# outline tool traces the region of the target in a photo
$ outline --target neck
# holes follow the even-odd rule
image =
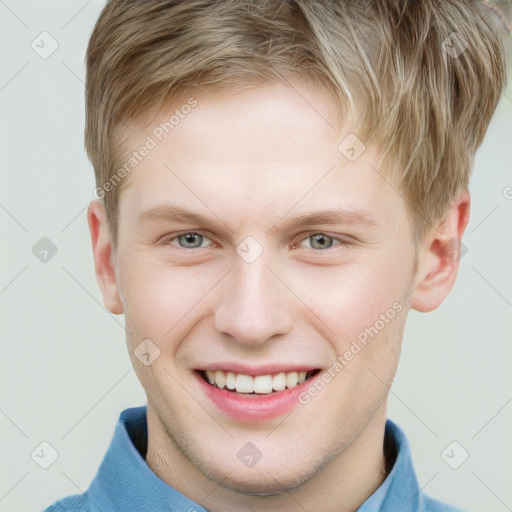
[[[255,510],[262,512],[292,512],[304,510],[321,510],[325,512],[354,512],[381,485],[390,469],[384,455],[384,435],[386,419],[386,402],[378,408],[370,421],[360,434],[343,452],[336,455],[308,480],[294,489],[283,489],[283,493],[269,496],[246,495],[222,485],[211,479],[188,459],[168,434],[156,412],[148,403],[148,447],[146,461],[152,470],[165,482],[186,496],[204,507],[210,512],[243,512]]]

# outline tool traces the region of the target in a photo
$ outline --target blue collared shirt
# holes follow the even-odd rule
[[[147,433],[146,406],[124,410],[121,414],[110,446],[96,476],[85,493],[64,498],[47,508],[45,512],[71,511],[98,512],[133,512],[137,511],[160,512],[207,512],[207,510],[182,494],[159,478],[150,468],[145,461],[147,445]],[[386,423],[385,434],[386,451],[394,460],[392,468],[384,482],[359,508],[356,512],[461,512],[461,510],[433,499],[420,490],[412,462],[409,445],[404,432],[394,423],[388,419]]]

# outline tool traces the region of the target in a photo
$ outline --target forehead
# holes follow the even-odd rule
[[[274,83],[258,87],[247,87],[234,92],[211,90],[192,96],[185,96],[169,108],[162,109],[153,121],[145,126],[133,125],[125,146],[127,156],[149,142],[150,148],[127,176],[120,199],[120,214],[128,202],[132,211],[140,213],[150,208],[178,199],[183,203],[194,204],[204,211],[205,207],[216,210],[227,216],[244,211],[254,221],[264,212],[266,216],[277,215],[297,206],[305,209],[347,207],[374,211],[381,215],[383,209],[397,210],[396,191],[388,186],[375,166],[378,154],[372,146],[364,149],[351,133],[351,122],[337,120],[335,104],[327,94],[311,93],[305,85]]]
[[[335,111],[335,104],[326,92],[311,92],[306,85],[298,83],[271,82],[261,86],[247,85],[237,89],[222,89],[216,86],[199,93],[184,93],[170,105],[160,110],[153,120],[144,125],[136,122],[129,127],[128,139],[124,145],[128,152],[136,147],[149,134],[158,146],[179,144],[181,153],[212,160],[241,158],[245,160],[249,156],[254,160],[290,160],[290,146],[296,158],[305,159],[317,158],[309,150],[312,144],[318,149],[318,143],[324,141],[324,147],[328,147],[332,139],[338,136],[340,122]]]

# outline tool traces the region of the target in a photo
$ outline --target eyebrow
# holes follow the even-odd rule
[[[353,209],[346,210],[334,209],[328,209],[319,211],[305,212],[299,215],[283,221],[278,221],[270,230],[275,230],[278,225],[278,230],[281,231],[293,230],[308,225],[330,224],[335,225],[341,224],[346,225],[360,225],[369,228],[376,228],[379,224],[375,217],[365,210]]]
[[[137,223],[152,221],[177,221],[190,222],[200,224],[204,224],[209,222],[209,219],[201,214],[191,211],[176,205],[159,205],[143,212],[139,217]]]
[[[375,217],[365,210],[355,209],[349,209],[345,210],[337,209],[328,209],[305,212],[286,220],[278,220],[268,231],[281,231],[294,230],[309,225],[329,224],[360,225],[364,227],[373,228],[377,227],[379,224]],[[178,205],[159,205],[145,211],[140,215],[137,222],[138,224],[151,221],[168,221],[187,222],[205,225],[214,223],[213,219],[179,206]],[[220,218],[219,220],[226,225]]]

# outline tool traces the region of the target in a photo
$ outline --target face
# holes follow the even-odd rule
[[[413,228],[404,200],[375,167],[379,154],[371,147],[352,149],[349,123],[338,129],[330,97],[311,93],[296,83],[293,89],[280,83],[228,92],[210,90],[194,97],[198,103],[159,141],[153,130],[171,117],[176,106],[162,112],[151,126],[134,126],[126,146],[128,154],[143,145],[149,134],[157,144],[130,172],[120,197],[117,247],[114,257],[117,294],[126,319],[128,350],[138,376],[147,394],[150,443],[161,453],[176,454],[171,465],[220,483],[224,488],[249,494],[271,494],[298,486],[347,458],[351,447],[384,427],[387,392],[396,370],[414,276]],[[135,354],[146,353],[146,365]]]

